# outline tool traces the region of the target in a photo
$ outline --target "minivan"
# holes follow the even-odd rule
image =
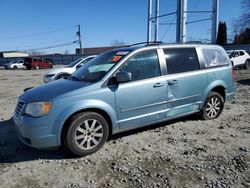
[[[65,146],[69,151],[78,156],[83,156],[91,154],[101,148],[109,136],[128,130],[150,125],[185,116],[198,113],[202,119],[209,120],[219,117],[222,112],[225,102],[233,99],[235,94],[234,71],[225,50],[221,46],[200,44],[149,44],[151,45],[126,47],[105,52],[99,55],[85,64],[75,72],[66,80],[59,80],[38,86],[27,91],[19,97],[13,118],[17,132],[22,142],[33,147],[43,149]]]

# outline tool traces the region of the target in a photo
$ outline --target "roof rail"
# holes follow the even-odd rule
[[[126,47],[130,47],[144,44],[149,45],[155,45],[164,43],[161,41],[156,41],[154,42],[142,42],[129,45]]]

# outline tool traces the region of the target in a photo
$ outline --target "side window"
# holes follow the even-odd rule
[[[161,75],[159,62],[158,60],[158,56],[156,50],[151,50],[153,51],[146,51],[136,55],[130,58],[124,65],[120,70],[120,71],[124,71],[131,72],[132,74],[132,81],[145,79],[159,76]]]
[[[167,48],[169,49],[164,49],[164,52],[167,65],[167,70],[168,74],[172,74],[186,72],[190,71],[199,70],[200,68],[199,62],[196,51],[194,48]]]
[[[242,56],[244,55],[244,52],[242,51],[239,52],[241,57]]]
[[[202,49],[203,54],[205,61],[205,67],[213,67],[227,65],[229,64],[228,60],[225,54],[221,50],[215,49],[203,48],[205,49]]]

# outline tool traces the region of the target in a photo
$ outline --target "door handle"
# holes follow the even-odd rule
[[[170,80],[172,81],[168,81],[168,85],[174,85],[178,84],[178,80]]]
[[[157,83],[153,85],[154,88],[159,87],[161,87],[165,85],[162,83]]]

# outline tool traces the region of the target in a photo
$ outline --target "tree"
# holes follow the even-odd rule
[[[125,42],[117,40],[114,40],[111,42],[111,46],[124,46],[127,44]]]
[[[250,28],[246,28],[246,29],[239,34],[240,35],[235,35],[234,40],[234,42],[232,43],[237,44],[250,44]]]
[[[225,22],[219,22],[218,31],[217,37],[216,44],[223,45],[227,44],[227,27]]]
[[[249,28],[250,26],[250,0],[242,0],[242,10],[243,10],[241,15],[239,19],[239,24],[241,28],[241,32],[242,31],[246,28]]]

